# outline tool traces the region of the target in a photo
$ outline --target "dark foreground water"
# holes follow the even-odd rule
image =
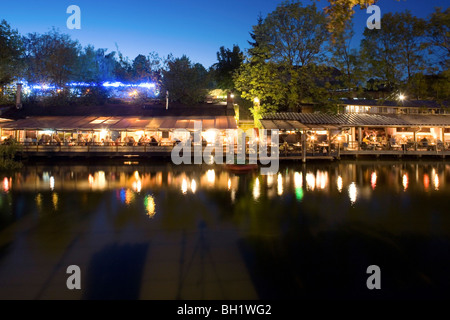
[[[450,162],[379,162],[373,161],[284,165],[276,176],[260,176],[258,172],[241,175],[231,173],[221,166],[173,166],[169,164],[138,164],[130,162],[117,165],[28,165],[18,173],[0,175],[0,299],[278,299],[325,298],[450,298]],[[67,290],[67,268],[72,264],[81,268],[81,290]],[[372,264],[381,268],[381,290],[368,290],[366,283],[368,278],[367,269]]]

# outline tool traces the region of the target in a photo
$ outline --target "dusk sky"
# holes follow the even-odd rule
[[[83,46],[91,44],[98,48],[106,48],[114,52],[116,42],[121,52],[132,59],[141,53],[146,54],[155,50],[162,58],[171,52],[175,56],[187,55],[195,62],[200,62],[207,68],[216,62],[216,53],[220,46],[231,47],[235,43],[243,49],[248,47],[249,34],[260,13],[264,17],[275,8],[283,0],[229,0],[225,1],[207,0],[168,0],[164,1],[146,0],[110,1],[74,0],[23,0],[19,1],[9,1],[1,6],[0,19],[5,19],[22,34],[33,32],[48,32],[53,26],[79,40]],[[380,0],[378,3],[383,13],[409,10],[417,16],[426,18],[437,7],[448,8],[449,0],[400,0]],[[65,25],[69,16],[66,12],[67,7],[74,4],[81,8],[81,30],[69,30]],[[369,15],[358,7],[354,19],[356,35],[355,44],[359,43]],[[325,0],[320,0],[317,7],[322,8],[328,4]],[[302,1],[306,5],[312,1]]]

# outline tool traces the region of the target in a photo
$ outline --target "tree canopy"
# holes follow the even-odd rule
[[[203,101],[206,95],[206,92],[208,80],[208,72],[200,63],[192,63],[190,59],[185,55],[180,58],[176,58],[169,56],[166,62],[166,67],[162,71],[163,78],[162,83],[163,93],[168,90],[170,100],[189,105],[193,105]]]
[[[1,87],[11,82],[15,78],[17,78],[20,74],[22,64],[21,57],[23,53],[22,39],[17,30],[12,29],[10,25],[3,19],[0,23],[0,87]]]

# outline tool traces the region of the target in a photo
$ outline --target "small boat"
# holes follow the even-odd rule
[[[232,172],[240,173],[244,173],[252,171],[257,169],[259,165],[255,164],[226,164],[226,169]]]

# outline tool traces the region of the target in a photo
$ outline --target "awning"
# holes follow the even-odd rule
[[[237,129],[236,119],[232,116],[201,117],[195,118],[171,117],[143,118],[139,117],[73,117],[64,116],[66,117],[33,117],[12,121],[0,122],[0,127],[9,130],[46,130],[69,131],[81,131],[85,130],[89,131],[98,130],[126,131],[155,130],[172,130],[179,129],[194,130],[196,122],[200,122],[202,126],[202,130],[215,129],[223,130],[230,129]]]

